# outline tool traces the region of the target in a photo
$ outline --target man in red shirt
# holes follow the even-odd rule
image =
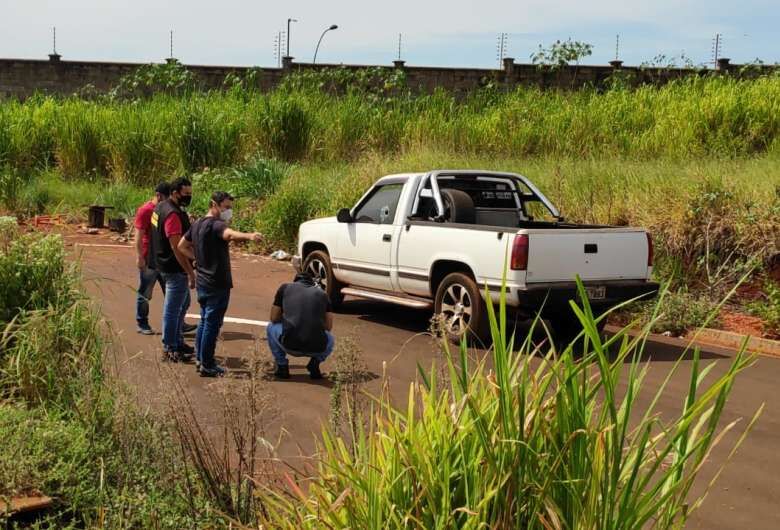
[[[157,204],[167,199],[170,194],[170,185],[166,183],[159,183],[155,189],[155,194],[153,198],[138,208],[134,222],[136,233],[135,241],[136,261],[140,277],[136,303],[136,310],[137,332],[146,335],[154,334],[148,322],[149,308],[149,300],[151,299],[155,283],[159,283],[163,291],[165,287],[159,272],[154,268],[150,266],[149,253],[152,226],[151,219],[154,210]]]

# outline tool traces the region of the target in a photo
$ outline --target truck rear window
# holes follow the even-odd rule
[[[438,179],[439,189],[457,189],[468,193],[471,197],[476,208],[494,208],[517,209],[518,205],[516,194],[511,183],[504,180],[464,179],[441,177]]]

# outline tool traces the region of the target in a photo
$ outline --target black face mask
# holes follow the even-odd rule
[[[179,206],[184,207],[186,207],[185,208],[191,204],[192,196],[190,195],[180,195],[179,200]]]

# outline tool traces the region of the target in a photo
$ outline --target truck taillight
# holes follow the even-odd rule
[[[523,271],[527,270],[528,260],[529,240],[527,234],[519,234],[515,236],[512,249],[511,262],[511,269]]]
[[[653,244],[652,237],[650,233],[646,233],[648,250],[647,266],[649,267],[653,265],[654,253],[654,249]]]

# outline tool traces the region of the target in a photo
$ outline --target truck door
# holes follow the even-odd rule
[[[403,183],[390,183],[377,186],[371,192],[353,211],[354,222],[342,225],[339,229],[348,232],[338,237],[339,242],[334,266],[339,270],[339,278],[345,283],[355,286],[389,291],[393,289],[391,269],[391,262],[395,231],[394,222],[399,201],[403,188]]]

